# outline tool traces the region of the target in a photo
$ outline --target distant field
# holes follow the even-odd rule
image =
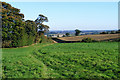
[[[72,37],[65,37],[57,38],[65,41],[79,41],[86,37],[89,37],[99,41],[105,40],[114,39],[120,38],[120,34],[118,37],[118,34],[101,34],[97,35],[84,35]]]
[[[3,78],[72,78],[91,79],[98,79],[96,80],[102,79],[106,79],[110,80],[113,79],[117,79],[120,71],[118,68],[118,43],[116,42],[99,42],[95,43],[66,43],[46,44],[36,44],[28,47],[20,48],[3,49],[3,54],[2,58],[3,62]]]

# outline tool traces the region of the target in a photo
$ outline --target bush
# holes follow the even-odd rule
[[[6,48],[11,47],[11,41],[4,41],[2,42],[2,46],[3,48],[8,47]]]
[[[53,43],[52,39],[50,38],[48,38],[42,34],[40,37],[40,43]]]
[[[64,37],[65,37],[65,35],[61,36]]]
[[[111,41],[120,42],[120,39],[115,39]]]
[[[83,38],[81,42],[87,42],[87,43],[91,42],[95,42],[97,41],[91,38]]]
[[[108,32],[102,32],[99,34],[108,34]]]

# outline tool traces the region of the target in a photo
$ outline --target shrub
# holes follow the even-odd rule
[[[87,42],[87,43],[91,42],[95,42],[97,41],[91,38],[83,38],[81,42]]]
[[[110,35],[111,34],[115,34],[116,32],[115,31],[111,31]]]
[[[108,32],[102,32],[99,34],[108,34]]]
[[[11,47],[11,41],[3,41],[2,44],[3,49],[5,47]]]
[[[64,37],[65,37],[65,35],[61,36]]]
[[[68,37],[70,34],[68,33],[64,34]]]
[[[115,39],[111,41],[120,42],[120,39]]]
[[[48,37],[44,36],[44,34],[40,36],[40,43],[53,43],[52,39],[50,38],[46,38]]]

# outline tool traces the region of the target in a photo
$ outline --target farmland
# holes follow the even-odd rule
[[[89,37],[98,41],[101,41],[113,39],[118,39],[119,38],[119,34],[98,34],[94,35],[84,35],[71,37],[64,37],[58,38],[58,39],[66,41],[79,41],[86,37]]]
[[[44,44],[38,44],[32,45],[28,47],[16,48],[8,48],[1,50],[3,51],[2,55],[3,67],[2,67],[3,72],[2,77],[5,78],[71,78],[90,79],[117,79],[120,71],[118,68],[118,42],[98,42],[94,43],[55,43],[57,44],[51,43],[47,44],[43,43]]]

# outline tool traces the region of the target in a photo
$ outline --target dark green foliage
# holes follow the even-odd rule
[[[35,42],[36,34],[37,34],[36,30],[36,26],[35,22],[29,20],[25,21],[26,23],[25,28],[25,32],[27,35],[27,37],[26,37],[28,41],[27,40],[27,45],[30,45],[34,43]]]
[[[53,43],[52,39],[44,36],[42,33],[40,36],[40,43]]]
[[[111,31],[110,34],[115,34],[116,32],[115,31]]]
[[[49,28],[49,26],[43,24],[43,22],[48,22],[48,18],[45,16],[41,14],[40,14],[36,20],[35,19],[35,23],[36,23],[39,30],[42,31],[47,32]]]
[[[22,46],[21,40],[23,40],[21,38],[23,34],[24,28],[25,23],[21,20],[24,18],[24,15],[20,13],[20,10],[11,6],[10,4],[3,2],[2,3],[2,38],[3,44],[2,42],[2,47],[17,47]]]
[[[110,41],[116,42],[120,42],[120,39],[114,39]]]
[[[68,37],[70,34],[68,33],[64,34]]]
[[[10,4],[3,2],[2,3],[2,38],[3,44],[2,42],[2,47],[20,47],[28,45],[30,45],[36,42],[40,42],[40,32],[38,32],[38,28],[37,28],[39,24],[37,22],[41,22],[39,23],[43,22],[42,23],[45,21],[48,21],[47,17],[46,17],[43,15],[39,15],[40,17],[36,22],[29,20],[24,21],[24,14],[22,14],[20,13],[20,9],[15,8],[10,5]],[[42,24],[42,26],[44,29],[44,31],[48,31],[49,26],[45,25]]]
[[[78,36],[81,31],[77,29],[76,28],[75,33],[76,31],[75,36]]]
[[[120,31],[116,31],[116,33],[120,33]]]
[[[20,42],[21,46],[26,46],[28,41],[28,39],[25,39],[28,37],[27,33],[24,33],[23,31]]]
[[[56,36],[59,37],[59,34]]]
[[[116,31],[112,30],[113,31],[104,31],[99,34],[115,34],[120,33],[120,30]]]
[[[65,37],[65,35],[61,36],[64,37]]]
[[[102,32],[99,34],[108,34],[108,32]]]
[[[97,41],[91,38],[83,38],[81,42],[88,42],[86,43],[95,42]]]

